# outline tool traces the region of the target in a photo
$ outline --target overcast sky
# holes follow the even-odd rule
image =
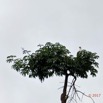
[[[80,87],[79,89],[84,91],[85,93],[90,94],[102,94],[100,95],[102,96],[93,98],[96,102],[97,103],[103,103],[103,67],[102,63],[103,59],[103,4],[103,0],[0,0],[0,103],[60,103],[60,96],[62,92],[62,88],[58,90],[59,87],[63,86],[62,81],[63,83],[64,77],[60,78],[61,77],[55,77],[48,79],[47,79],[42,83],[37,79],[31,79],[27,77],[22,76],[11,68],[11,64],[7,64],[6,61],[6,57],[9,55],[14,54],[20,57],[22,56],[22,52],[21,48],[23,47],[24,48],[32,51],[32,52],[36,50],[38,44],[44,44],[49,41],[49,42],[56,43],[54,42],[59,42],[64,45],[70,50],[74,56],[79,49],[78,47],[80,46],[84,49],[94,52],[98,52],[97,53],[100,57],[98,61],[100,65],[99,64],[98,74],[96,78],[92,78],[90,75],[87,80],[85,79],[78,79],[77,85],[81,86]],[[83,103],[92,103],[92,102],[89,98],[84,98]]]

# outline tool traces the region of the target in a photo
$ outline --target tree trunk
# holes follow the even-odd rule
[[[68,79],[68,75],[66,73],[65,78],[65,80],[64,84],[63,93],[61,95],[61,103],[66,103],[67,99],[68,99],[67,92],[67,87]]]

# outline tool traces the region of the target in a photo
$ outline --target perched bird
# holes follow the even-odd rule
[[[79,50],[80,52],[82,49],[80,45]]]

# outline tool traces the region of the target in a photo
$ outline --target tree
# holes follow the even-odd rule
[[[63,89],[63,93],[61,95],[61,103],[66,103],[68,98],[70,103],[74,98],[76,95],[79,99],[78,92],[81,93],[86,96],[83,92],[77,90],[75,86],[75,81],[76,83],[77,78],[88,78],[88,76],[89,74],[94,77],[96,76],[97,72],[98,72],[96,68],[98,68],[98,63],[95,61],[100,57],[95,53],[93,53],[89,51],[80,49],[77,53],[75,57],[72,55],[71,54],[69,50],[64,46],[59,43],[55,43],[55,44],[48,42],[43,46],[44,45],[39,45],[39,49],[34,52],[36,53],[31,53],[30,55],[29,51],[25,50],[23,50],[23,54],[26,54],[22,57],[24,58],[16,58],[16,56],[12,55],[7,57],[7,62],[13,62],[12,66],[14,70],[21,73],[24,76],[28,75],[31,78],[35,78],[37,77],[41,80],[39,81],[44,81],[45,77],[46,78],[52,77],[55,73],[56,76],[63,76],[65,77]],[[71,76],[73,77],[72,83],[70,84],[69,91],[67,91],[68,77]],[[71,93],[72,90],[72,95]],[[76,103],[76,100],[75,101]]]

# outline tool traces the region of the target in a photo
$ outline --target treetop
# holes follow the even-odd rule
[[[73,56],[67,48],[59,43],[54,43],[48,42],[44,45],[38,45],[39,47],[39,49],[35,51],[36,52],[30,54],[27,50],[23,50],[24,55],[23,58],[16,58],[16,56],[12,55],[8,56],[6,61],[10,63],[13,62],[12,68],[18,72],[25,76],[28,75],[30,77],[34,77],[32,78],[38,77],[42,81],[46,78],[53,76],[55,74],[57,76],[69,75],[83,78],[87,78],[88,76],[88,71],[92,76],[96,76],[97,72],[98,64],[96,61],[99,57],[96,53],[93,53],[89,51],[82,49],[84,50],[79,50],[76,55],[76,57]]]

